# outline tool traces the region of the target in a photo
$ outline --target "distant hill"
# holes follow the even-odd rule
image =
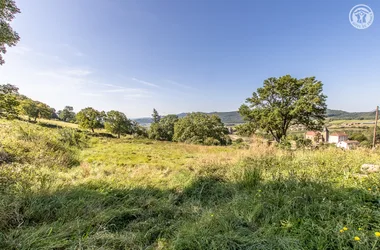
[[[374,119],[375,115],[375,111],[371,112],[350,112],[339,110],[332,110],[328,109],[327,112],[327,116],[329,119],[336,120],[358,120],[362,119],[365,120]],[[232,111],[228,112],[217,112],[205,113],[207,114],[214,115],[212,114],[218,115],[221,119],[223,123],[228,124],[233,124],[240,123],[244,122],[242,118],[238,112],[236,111]],[[152,122],[152,118],[146,117],[147,118],[143,118],[133,119],[136,121],[141,124],[148,124]],[[181,118],[187,115],[189,113],[181,113],[177,116]]]

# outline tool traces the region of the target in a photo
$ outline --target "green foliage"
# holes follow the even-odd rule
[[[69,146],[80,148],[85,148],[87,145],[88,140],[87,136],[83,133],[79,132],[75,129],[69,128],[64,128],[58,130],[59,137],[58,138],[60,141]]]
[[[35,101],[31,99],[24,99],[21,103],[21,112],[28,117],[29,121],[32,117],[33,118],[35,122],[37,118],[42,118],[49,119],[51,118],[53,113],[53,109],[48,106],[47,104],[37,101]]]
[[[206,114],[200,113],[191,113],[185,117],[180,119],[175,123],[173,141],[184,142],[199,144],[205,144],[207,138],[207,142],[208,144],[210,141],[208,138],[212,138],[219,142],[220,145],[227,145],[231,143],[231,140],[228,135],[228,130],[221,121],[219,117],[215,115],[210,116]]]
[[[359,132],[354,132],[356,133],[352,133],[349,137],[349,140],[356,140],[360,142],[367,141],[368,139],[364,134]]]
[[[312,140],[309,139],[299,138],[296,141],[296,147],[299,148],[307,148],[312,146],[313,144]]]
[[[94,134],[94,129],[103,127],[103,121],[104,115],[103,113],[90,107],[82,109],[80,112],[78,112],[76,116],[76,120],[78,123],[79,127],[86,129],[90,129]]]
[[[125,114],[121,112],[112,110],[112,111],[107,112],[107,115],[105,121],[105,129],[110,132],[118,135],[119,139],[121,134],[132,134],[132,126],[131,121],[127,118]]]
[[[5,54],[6,52],[6,45],[9,47],[15,46],[17,42],[18,42],[20,38],[18,34],[11,28],[10,23],[14,18],[15,14],[20,13],[20,11],[17,7],[14,0],[0,0],[0,65],[4,64],[4,60],[1,54]]]
[[[162,118],[156,123],[152,123],[149,129],[149,138],[156,140],[161,140],[172,141],[174,134],[174,128],[175,124],[178,120],[178,116],[174,115],[167,115]]]
[[[243,116],[246,121],[253,122],[264,131],[270,133],[274,138],[278,142],[285,138],[290,125],[301,124],[312,130],[320,130],[325,121],[326,107],[326,97],[322,92],[322,82],[316,80],[314,76],[301,79],[292,78],[289,74],[278,78],[269,78],[264,81],[264,86],[253,93],[251,98],[247,98],[246,103],[249,105],[243,104],[239,109],[239,113]]]
[[[247,137],[251,136],[255,133],[257,128],[255,124],[256,123],[251,122],[247,122],[236,126],[235,125],[236,133],[241,136],[245,136]]]
[[[73,112],[73,107],[69,106],[65,106],[65,108],[64,109],[57,112],[58,117],[63,121],[68,122],[75,122],[75,117],[76,115],[74,111]]]
[[[5,85],[0,85],[0,117],[4,117],[8,119],[13,119],[17,117],[19,112],[18,110],[19,102],[18,98],[16,97],[19,95],[17,87],[13,85],[9,84],[3,84]]]

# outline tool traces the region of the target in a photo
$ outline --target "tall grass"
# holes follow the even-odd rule
[[[0,191],[0,249],[380,249],[380,240],[374,233],[380,231],[380,174],[364,175],[359,172],[362,163],[380,164],[380,153],[368,150],[344,151],[332,148],[317,150],[291,151],[279,150],[256,138],[248,148],[228,147],[213,147],[152,141],[141,139],[126,138],[121,140],[100,138],[92,139],[82,138],[73,131],[63,131],[15,122],[0,127],[1,140],[5,151],[13,157],[11,161],[0,163],[0,174],[3,185]],[[63,152],[70,152],[78,162],[73,165],[61,158]]]

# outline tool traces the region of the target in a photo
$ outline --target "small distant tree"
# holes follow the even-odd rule
[[[0,0],[0,65],[4,64],[4,60],[1,54],[5,54],[6,53],[6,49],[5,45],[11,47],[16,45],[20,38],[18,34],[11,28],[10,23],[14,18],[15,14],[20,13],[20,11],[17,7],[14,0]]]
[[[161,118],[156,109],[153,109],[152,120],[153,118],[153,123],[158,123],[159,122]]]
[[[110,132],[116,134],[118,134],[117,135],[119,139],[122,134],[132,134],[132,124],[131,122],[124,113],[117,111],[113,110],[108,112],[107,113],[105,120],[105,129]]]
[[[231,143],[231,140],[228,135],[228,129],[224,125],[219,117],[215,115],[210,116],[206,114],[202,113],[192,113],[180,119],[175,123],[173,141],[194,143],[198,144],[217,145],[226,145]]]
[[[102,112],[100,112],[91,107],[88,107],[83,109],[76,115],[76,119],[80,127],[86,129],[90,129],[94,134],[94,129],[103,127],[103,116]]]
[[[278,143],[287,136],[287,132],[291,125],[303,125],[310,130],[320,130],[324,124],[326,116],[326,96],[322,93],[323,87],[322,82],[315,79],[315,77],[309,77],[301,79],[294,78],[288,75],[277,78],[273,77],[264,81],[264,86],[252,94],[252,97],[246,99],[246,103],[240,107],[239,112],[245,120],[254,122],[265,132],[271,134]]]
[[[172,141],[174,134],[174,128],[175,124],[178,120],[178,116],[176,115],[167,115],[160,119],[161,120],[157,123],[152,123],[149,130],[149,138],[157,140],[161,140]]]
[[[58,111],[58,117],[63,121],[67,122],[71,122],[75,121],[75,117],[76,115],[72,106],[65,106],[63,110]]]

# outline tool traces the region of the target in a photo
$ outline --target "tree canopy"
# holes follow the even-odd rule
[[[41,118],[50,119],[53,113],[53,109],[46,104],[44,103],[27,98],[28,99],[24,99],[21,103],[21,108],[22,114],[28,116],[29,121],[32,117],[33,118],[35,122],[37,118]]]
[[[231,141],[228,135],[228,130],[221,121],[219,117],[215,115],[210,116],[206,114],[202,113],[192,113],[180,119],[175,123],[173,141],[194,143],[210,145],[225,145],[230,143]]]
[[[5,117],[9,119],[12,119],[18,116],[18,111],[19,101],[17,97],[19,95],[18,90],[19,89],[15,86],[10,84],[3,84],[5,85],[0,85],[0,117]]]
[[[323,89],[323,85],[321,81],[316,80],[315,77],[308,77],[301,79],[293,78],[289,74],[278,78],[272,77],[265,80],[263,87],[259,88],[252,95],[252,97],[246,99],[246,103],[239,108],[239,112],[246,121],[253,122],[264,131],[271,134],[277,142],[286,137],[288,129],[292,125],[301,124],[312,130],[320,130],[325,122],[326,110],[326,96],[322,93]]]
[[[94,129],[103,127],[103,123],[102,125],[104,115],[99,111],[91,107],[88,107],[83,109],[76,115],[76,119],[80,127],[86,129],[91,129],[92,132],[94,132]]]
[[[120,135],[125,134],[132,134],[133,130],[132,129],[132,124],[131,122],[124,113],[118,111],[112,110],[108,112],[107,113],[105,120],[105,129],[110,132],[118,135],[118,138],[120,138]]]
[[[15,14],[20,13],[20,11],[17,7],[14,0],[0,0],[0,64],[1,66],[4,62],[3,56],[1,55],[6,53],[6,45],[10,47],[14,46],[18,42],[20,38],[18,34],[14,31],[10,25],[10,22],[14,19],[15,15]]]
[[[167,115],[162,118],[156,123],[152,123],[149,130],[149,138],[157,140],[161,140],[172,141],[174,133],[174,128],[175,124],[178,120],[178,116],[176,115]]]
[[[73,122],[75,119],[75,115],[76,115],[72,106],[64,106],[66,107],[62,110],[59,110],[57,113],[60,120],[68,122]]]

